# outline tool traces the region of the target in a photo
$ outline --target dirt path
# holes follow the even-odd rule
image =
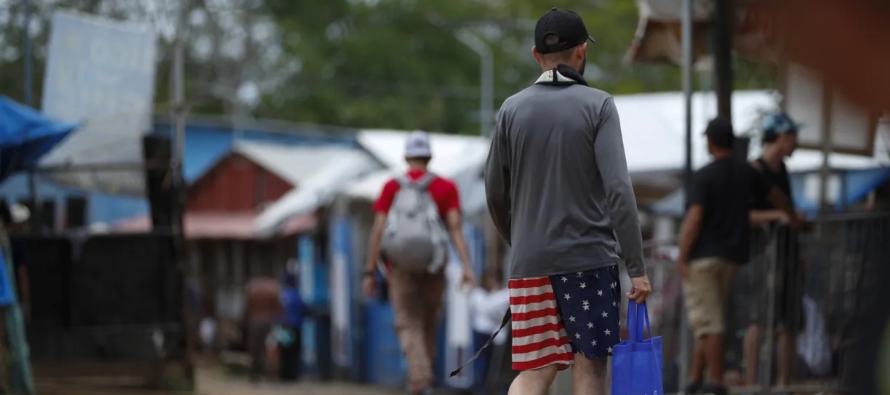
[[[258,385],[252,385],[245,378],[228,376],[223,373],[221,369],[203,366],[198,368],[196,373],[197,385],[196,395],[379,395],[388,395],[401,393],[398,389],[360,385],[352,383],[309,382],[296,384],[266,383]],[[133,389],[133,383],[127,382],[116,382],[112,380],[92,380],[88,381],[64,380],[48,381],[44,380],[37,383],[37,394],[42,395],[179,395],[183,393],[153,391]]]
[[[398,389],[358,385],[351,383],[309,383],[289,384],[267,383],[256,386],[240,378],[227,377],[218,371],[203,369],[198,371],[198,394],[203,395],[312,395],[388,395],[399,393]]]

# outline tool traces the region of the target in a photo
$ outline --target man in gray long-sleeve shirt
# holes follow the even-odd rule
[[[633,286],[627,297],[643,303],[651,289],[645,270],[640,229],[635,199],[628,174],[618,115],[613,98],[605,92],[589,87],[582,77],[589,37],[581,17],[571,11],[553,8],[537,22],[533,54],[544,71],[536,83],[506,100],[501,108],[485,172],[486,191],[489,210],[498,230],[511,246],[510,287],[513,340],[513,368],[521,372],[511,387],[510,394],[545,394],[559,370],[574,365],[574,394],[605,394],[606,360],[619,340],[620,292],[617,264],[624,260]]]

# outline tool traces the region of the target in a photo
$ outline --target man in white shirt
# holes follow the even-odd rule
[[[482,287],[473,288],[470,298],[470,302],[472,314],[472,322],[473,336],[475,349],[480,349],[495,331],[499,329],[504,316],[504,312],[509,308],[509,289],[503,287],[502,275],[496,271],[487,271],[483,278]],[[493,352],[486,352],[481,354],[475,362],[476,366],[476,372],[482,372],[478,375],[474,387],[483,394],[487,386],[487,377]],[[507,331],[500,331],[492,343],[497,347],[502,346],[507,342]]]

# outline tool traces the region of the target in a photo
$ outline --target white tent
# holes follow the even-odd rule
[[[310,213],[327,204],[343,186],[369,173],[382,167],[370,154],[358,149],[339,147],[335,148],[323,147],[280,147],[280,153],[285,155],[289,151],[315,151],[323,154],[314,156],[314,161],[311,167],[312,172],[296,182],[294,188],[277,201],[267,207],[255,220],[254,224],[257,234],[264,236],[268,236],[272,234],[289,219],[297,215]],[[271,168],[280,167],[290,161],[282,157],[277,157],[273,155],[266,155],[267,162],[271,162]]]
[[[615,102],[620,118],[629,171],[632,175],[653,172],[667,172],[682,171],[685,166],[684,100],[682,92],[666,92],[615,96]],[[732,99],[733,123],[737,134],[741,135],[754,129],[757,125],[762,113],[777,109],[776,100],[770,91],[736,91]],[[706,164],[709,160],[703,133],[708,121],[716,116],[716,96],[712,93],[696,93],[693,97],[693,143],[693,167],[697,168]]]
[[[429,166],[432,172],[453,180],[457,183],[461,196],[461,202],[465,213],[469,215],[481,212],[484,208],[484,186],[482,182],[482,169],[486,160],[490,144],[488,140],[483,137],[440,134],[430,134],[433,158]],[[387,164],[388,168],[381,170],[359,180],[352,186],[344,190],[345,195],[352,198],[370,201],[377,198],[385,183],[393,177],[404,172],[407,168],[404,158],[404,143],[407,133],[393,130],[364,130],[358,136],[359,144],[380,161]]]
[[[628,167],[635,184],[665,185],[678,182],[685,165],[684,99],[681,92],[656,93],[616,96],[615,101],[620,117]],[[750,135],[753,142],[749,151],[751,158],[759,154],[759,122],[763,114],[778,110],[777,98],[772,91],[735,91],[732,99],[733,123],[737,136]],[[710,161],[703,132],[708,121],[716,116],[716,98],[714,93],[698,93],[693,96],[693,143],[693,168],[698,169]],[[889,163],[886,153],[877,148],[885,147],[890,141],[885,133],[878,133],[875,158],[843,154],[833,154],[829,157],[830,165],[835,168],[861,169]],[[799,150],[787,163],[791,171],[812,170],[822,165],[822,153],[817,151]]]
[[[386,181],[406,170],[403,154],[406,131],[368,129],[358,133],[357,140],[364,152],[358,150],[331,163],[332,168],[319,172],[312,182],[305,183],[268,208],[259,218],[256,225],[260,233],[267,233],[291,216],[313,210],[328,203],[337,192],[350,198],[369,201],[376,199]],[[620,118],[629,171],[636,185],[649,184],[675,188],[685,166],[684,98],[680,91],[616,96],[615,101]],[[462,204],[466,213],[472,215],[483,212],[485,205],[482,171],[489,149],[490,142],[483,137],[440,134],[430,134],[433,154],[430,170],[456,181],[460,189]],[[777,110],[777,98],[772,91],[736,91],[733,95],[733,121],[737,135],[756,134],[761,114]],[[716,115],[716,96],[712,93],[696,93],[693,97],[693,167],[697,169],[710,161],[703,132],[708,121]],[[862,169],[888,163],[886,156],[869,158],[834,153],[829,160],[834,168]],[[805,171],[821,165],[821,152],[800,150],[788,161],[791,171]],[[753,143],[751,154],[757,155],[759,148]],[[890,144],[888,140],[876,145]]]
[[[289,218],[312,211],[330,203],[339,192],[351,198],[370,202],[377,198],[385,183],[393,177],[404,172],[407,167],[404,158],[404,142],[408,132],[389,130],[363,130],[356,135],[360,149],[338,148],[338,155],[324,155],[330,159],[316,165],[318,170],[283,197],[263,211],[256,220],[255,226],[259,234],[270,235]],[[430,165],[432,171],[442,176],[453,179],[458,185],[464,210],[469,215],[480,212],[485,206],[481,172],[488,152],[489,142],[479,137],[436,134],[431,134],[431,143],[434,157]],[[269,160],[281,162],[285,159],[279,160],[270,156]],[[327,148],[307,148],[300,149],[323,150]],[[295,148],[281,148],[286,150]]]

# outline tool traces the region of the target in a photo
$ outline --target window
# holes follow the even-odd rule
[[[87,201],[85,197],[77,196],[71,196],[66,199],[64,217],[65,218],[64,229],[75,229],[84,227],[86,224]]]
[[[36,232],[49,231],[54,231],[56,228],[55,200],[41,200],[39,213],[34,208],[33,202],[29,199],[22,199],[17,202],[28,208],[30,212],[30,223],[35,226],[37,226]]]
[[[51,232],[56,230],[56,205],[55,201],[51,200],[45,200],[41,201],[40,224],[42,230],[46,230]]]

